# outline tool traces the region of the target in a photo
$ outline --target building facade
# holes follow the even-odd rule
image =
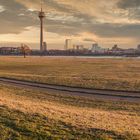
[[[73,39],[66,39],[65,44],[65,48],[64,49],[66,50],[73,49],[72,40]]]
[[[137,49],[140,53],[140,43],[137,47]]]
[[[105,53],[109,50],[101,47],[96,43],[94,44],[92,44],[91,52],[94,53],[99,53],[100,54]]]

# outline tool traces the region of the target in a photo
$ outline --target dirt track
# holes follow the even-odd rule
[[[18,80],[14,79],[6,78],[1,77],[0,79],[0,83],[7,84],[14,86],[16,86],[26,88],[36,88],[40,90],[53,91],[58,91],[67,94],[82,96],[87,96],[94,97],[98,99],[118,100],[128,101],[135,102],[140,102],[140,92],[128,91],[120,91],[110,90],[96,89],[92,89],[80,88],[64,86],[58,85],[54,85],[38,83],[26,81]]]

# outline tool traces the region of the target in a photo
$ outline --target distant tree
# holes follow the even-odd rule
[[[31,50],[26,44],[21,44],[20,52],[21,50],[21,52],[24,56],[25,59],[26,57],[26,55],[30,54]]]

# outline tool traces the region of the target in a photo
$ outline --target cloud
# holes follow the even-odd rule
[[[46,22],[46,26],[47,30],[51,32],[55,32],[61,34],[69,34],[76,35],[81,33],[82,32],[88,32],[96,34],[99,36],[105,36],[105,35],[109,37],[114,36],[125,36],[123,37],[131,36],[135,36],[139,35],[138,31],[139,24],[140,22],[137,20],[133,20],[129,17],[128,12],[121,8],[125,6],[126,7],[130,7],[130,6],[134,7],[134,5],[139,5],[139,1],[137,0],[123,0],[125,1],[119,0],[113,0],[108,3],[108,0],[99,0],[101,1],[93,0],[78,0],[80,1],[74,0],[44,0],[44,6],[45,10],[47,13]],[[15,0],[17,1],[21,4],[28,8],[40,9],[40,2],[37,0]]]
[[[83,41],[90,42],[96,42],[94,39],[90,38],[84,38]]]
[[[15,33],[16,34],[20,33],[25,30],[28,30],[26,29],[28,26],[32,26],[36,25],[36,19],[34,19],[33,15],[34,13],[29,12],[23,5],[19,4],[13,0],[8,1],[2,0],[0,2],[0,3],[5,10],[4,11],[0,13],[0,18],[1,20],[0,25],[1,29],[0,27],[0,33],[3,34]]]
[[[44,22],[46,31],[58,34],[61,36],[76,36],[74,37],[82,36],[83,33],[88,33],[93,36],[97,38],[116,38],[120,37],[125,38],[139,38],[140,34],[140,0],[110,0],[108,3],[108,0],[98,0],[100,1],[94,0],[44,0],[44,4],[43,7],[46,13],[46,17]],[[31,30],[28,28],[26,28],[31,26],[39,28],[38,10],[40,10],[40,0],[10,0],[8,1],[4,0],[0,0],[0,16],[1,20],[0,25],[0,34],[19,34],[25,31]],[[85,41],[92,41],[92,38],[84,38]]]
[[[140,0],[121,0],[118,2],[118,6],[123,9],[134,8],[140,7]]]
[[[128,14],[127,15],[129,19],[138,19],[136,20],[140,21],[140,0],[122,0],[124,1],[119,1],[118,4],[118,8],[125,10]]]
[[[1,4],[0,6],[0,12],[6,11],[5,10],[5,9]]]

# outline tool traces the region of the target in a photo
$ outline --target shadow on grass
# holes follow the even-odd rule
[[[31,140],[112,140],[136,140],[136,137],[130,134],[120,134],[113,131],[109,131],[101,129],[89,128],[91,129],[82,129],[75,127],[70,124],[66,124],[65,122],[53,120],[48,118],[44,116],[40,116],[39,114],[24,114],[24,113],[17,110],[11,110],[8,108],[4,106],[0,106],[0,134],[1,140],[22,140],[26,139]]]

